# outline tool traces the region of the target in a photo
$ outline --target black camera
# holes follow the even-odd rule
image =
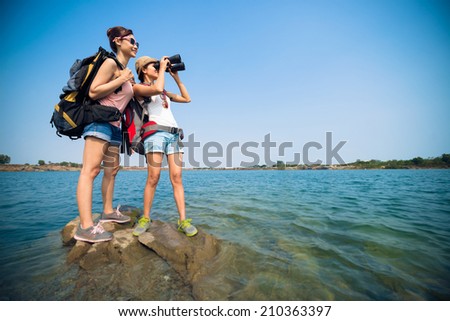
[[[185,65],[183,61],[182,63],[181,56],[178,54],[172,56],[167,58],[169,60],[170,64],[166,69],[165,71],[168,72],[170,71],[175,72],[185,70]],[[154,66],[158,71],[160,67],[160,62],[159,61],[155,63]]]

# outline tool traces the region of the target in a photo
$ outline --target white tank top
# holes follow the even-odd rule
[[[178,127],[177,123],[172,113],[171,108],[171,103],[169,98],[164,91],[162,94],[149,97],[150,98],[138,100],[144,108],[146,108],[149,116],[149,120],[155,122],[159,125],[174,127]]]

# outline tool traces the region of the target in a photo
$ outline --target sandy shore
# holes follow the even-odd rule
[[[81,167],[62,166],[60,165],[53,164],[39,165],[17,164],[4,164],[0,165],[0,172],[33,172],[56,171],[79,171]]]
[[[57,171],[81,171],[81,164],[79,167],[73,166],[65,166],[57,164],[34,165],[24,164],[2,164],[0,167],[0,172],[34,172]],[[130,166],[132,167],[122,167],[121,170],[146,170],[146,167]]]

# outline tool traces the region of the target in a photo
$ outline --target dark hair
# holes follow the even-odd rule
[[[112,48],[113,52],[117,53],[117,47],[115,42],[114,41],[115,38],[120,37],[124,37],[134,33],[131,29],[128,29],[121,26],[118,26],[110,28],[107,31],[107,35],[109,39],[111,50]]]

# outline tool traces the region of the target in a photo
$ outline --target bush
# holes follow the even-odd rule
[[[0,154],[0,164],[9,164],[11,159],[10,158],[8,155]]]

